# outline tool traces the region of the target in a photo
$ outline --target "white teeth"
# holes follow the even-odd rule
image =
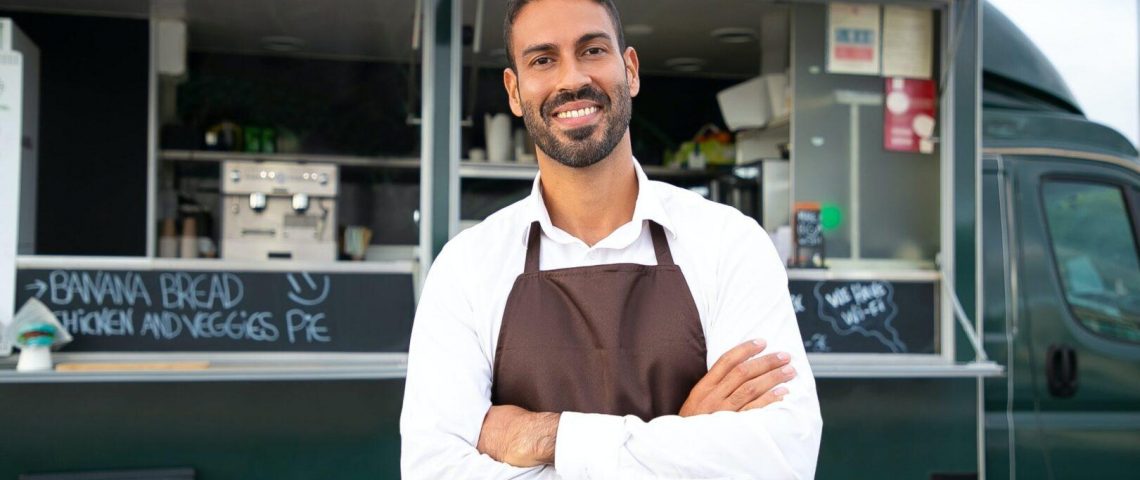
[[[591,114],[597,111],[599,107],[589,107],[581,109],[561,112],[556,115],[559,118],[575,118]]]

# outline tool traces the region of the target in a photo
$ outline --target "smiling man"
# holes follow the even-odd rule
[[[522,117],[536,144],[540,171],[531,195],[452,239],[436,260],[426,280],[413,327],[402,419],[402,469],[404,478],[812,478],[822,429],[815,389],[788,294],[786,274],[769,239],[753,219],[685,190],[648,180],[632,154],[628,125],[640,84],[638,53],[625,45],[618,12],[611,0],[510,0],[503,29],[511,66],[504,71],[504,84],[513,114]]]

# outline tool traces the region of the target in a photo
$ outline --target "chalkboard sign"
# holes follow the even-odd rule
[[[798,209],[795,213],[795,233],[797,246],[813,248],[822,246],[823,242],[823,237],[821,225],[821,212],[817,209]]]
[[[137,352],[407,352],[414,307],[413,289],[411,273],[366,273],[88,270],[20,269],[17,273],[17,306],[36,296],[52,310],[75,339],[64,351]]]
[[[814,353],[884,353],[935,354],[938,342],[936,285],[934,281],[832,280],[809,280],[793,279],[788,284],[806,351]]]

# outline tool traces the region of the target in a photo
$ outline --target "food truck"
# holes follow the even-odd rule
[[[0,323],[33,298],[46,305],[74,339],[52,354],[55,371],[16,371],[19,351],[0,359],[0,416],[9,433],[0,443],[0,476],[102,472],[114,478],[398,478],[400,415],[408,340],[419,287],[432,259],[452,235],[528,194],[536,171],[532,142],[507,108],[502,86],[501,2],[448,0],[292,2],[95,2],[0,0],[1,169],[0,209]],[[1136,150],[1118,133],[1087,120],[1050,63],[999,11],[977,1],[782,2],[661,0],[654,2],[618,1],[627,42],[640,52],[642,83],[630,128],[635,154],[650,178],[685,187],[753,216],[772,237],[788,265],[789,288],[816,379],[824,423],[817,478],[1126,478],[1139,467],[1140,268],[1136,261],[1140,174]]]

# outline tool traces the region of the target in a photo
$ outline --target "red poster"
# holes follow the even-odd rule
[[[934,149],[933,137],[936,123],[936,88],[933,80],[898,78],[885,78],[884,113],[884,148],[889,151],[933,153]]]

